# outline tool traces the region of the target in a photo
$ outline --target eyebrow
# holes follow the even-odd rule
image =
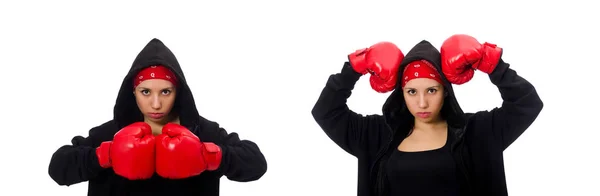
[[[152,90],[152,89],[145,87],[137,87],[138,90]],[[173,87],[167,87],[165,88],[160,89],[162,90],[172,90],[175,88]]]
[[[436,86],[431,86],[426,88],[426,89],[435,88],[440,88],[443,86],[441,85],[434,85]],[[416,90],[416,88],[414,88],[408,87],[404,89],[412,90]]]

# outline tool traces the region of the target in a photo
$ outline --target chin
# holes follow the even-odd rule
[[[429,123],[433,122],[433,119],[431,118],[427,118],[423,119],[425,118],[420,118],[416,117],[416,120],[424,123]]]

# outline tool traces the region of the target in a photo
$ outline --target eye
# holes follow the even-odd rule
[[[145,89],[140,91],[143,95],[149,95],[150,94],[149,90]]]
[[[428,93],[432,94],[438,91],[436,90],[438,89],[428,89]]]
[[[164,95],[169,95],[171,92],[171,90],[163,90],[162,93]]]
[[[407,91],[408,94],[412,95],[416,94],[416,91],[412,89]]]

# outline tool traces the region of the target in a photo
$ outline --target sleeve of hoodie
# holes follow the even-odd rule
[[[211,132],[216,134],[216,137],[219,142],[214,142],[221,148],[222,156],[221,164],[216,172],[226,176],[230,180],[240,182],[248,182],[260,179],[267,171],[267,163],[265,158],[257,144],[249,140],[241,140],[236,132],[229,133],[216,122],[206,121],[204,124],[204,128],[211,130]]]
[[[360,74],[354,71],[349,62],[345,62],[343,67],[340,73],[330,75],[328,80],[312,110],[312,115],[316,122],[326,134],[331,139],[344,150],[357,158],[363,153],[375,152],[381,141],[383,130],[385,125],[383,116],[374,114],[370,115],[365,115],[359,114],[348,108],[347,101],[350,96],[355,85],[361,76]]]
[[[501,60],[495,70],[489,76],[490,80],[499,89],[503,102],[501,107],[492,110],[488,112],[479,112],[477,119],[482,119],[483,121],[491,123],[491,130],[493,135],[504,149],[511,145],[535,120],[543,108],[543,103],[533,85],[525,79],[518,75],[516,71],[510,68],[509,64]]]
[[[58,148],[54,153],[51,158],[48,170],[50,176],[54,181],[60,185],[64,185],[68,186],[93,179],[102,171],[105,170],[100,165],[94,149],[100,144],[102,133],[106,132],[106,129],[111,128],[106,124],[90,129],[88,137],[76,136],[72,138],[71,145],[64,145]]]

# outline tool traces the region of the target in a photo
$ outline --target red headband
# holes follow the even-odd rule
[[[177,85],[177,79],[171,70],[170,71],[167,67],[160,65],[155,65],[148,67],[140,71],[134,79],[134,88],[141,83],[146,80],[151,79],[161,79],[166,80],[174,84],[175,85]]]
[[[403,74],[404,77],[402,83],[402,87],[404,87],[407,83],[409,81],[413,79],[420,78],[427,78],[435,80],[441,84],[443,84],[439,75],[436,68],[429,62],[425,60],[417,60],[419,61],[414,61],[410,63],[406,66],[404,71]]]

